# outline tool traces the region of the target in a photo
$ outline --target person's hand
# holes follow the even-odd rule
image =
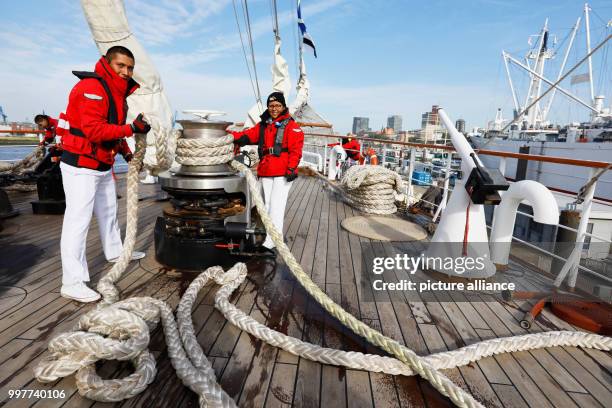
[[[133,154],[129,153],[131,154],[128,154],[123,156],[125,161],[129,163],[132,159],[133,158]]]
[[[293,181],[298,177],[297,170],[293,168],[288,168],[286,172],[285,177],[288,182],[292,182]]]
[[[130,126],[131,126],[133,132],[136,133],[146,134],[147,133],[151,130],[151,126],[146,122],[142,113],[140,113],[134,120]]]

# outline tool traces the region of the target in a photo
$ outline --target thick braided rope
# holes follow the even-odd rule
[[[5,173],[22,174],[32,169],[40,163],[44,157],[45,149],[43,146],[37,146],[34,150],[21,160],[17,162],[12,163],[0,162],[0,173]]]
[[[223,164],[232,160],[233,156],[233,135],[227,135],[227,136],[215,138],[205,138],[191,139],[179,138],[177,142],[177,154],[176,159],[178,163],[188,165],[208,165]]]
[[[396,213],[397,209],[395,203],[395,192],[400,193],[403,182],[400,176],[395,172],[380,166],[368,165],[350,166],[340,181],[341,186],[344,188],[342,197],[348,204],[361,211],[367,213],[384,215]]]
[[[98,282],[97,289],[103,298],[102,302],[97,306],[100,307],[116,302],[119,298],[119,292],[114,284],[117,282],[129,264],[135,245],[137,233],[138,201],[139,171],[140,173],[145,152],[145,142],[144,137],[140,136],[137,139],[137,146],[133,157],[128,166],[127,181],[127,209],[126,234],[123,246],[123,251],[118,260],[107,274]]]
[[[156,372],[155,361],[146,348],[149,342],[149,330],[154,328],[161,317],[172,363],[183,382],[200,395],[200,406],[235,407],[231,398],[222,395],[213,371],[203,371],[194,367],[184,349],[170,308],[163,302],[150,298],[133,298],[117,302],[119,293],[114,285],[128,265],[134,247],[137,227],[138,175],[144,154],[144,141],[140,136],[137,141],[137,149],[128,169],[127,226],[124,251],[115,265],[100,281],[98,288],[104,298],[97,308],[82,316],[72,332],[60,334],[49,343],[49,356],[41,361],[34,371],[36,378],[42,382],[54,381],[76,372],[76,383],[80,394],[97,401],[118,401],[132,397],[143,391],[153,381]],[[122,379],[104,380],[97,375],[93,364],[100,359],[131,360],[135,367],[134,373]],[[193,343],[188,350],[193,352]],[[183,322],[182,326],[192,327]]]
[[[304,271],[284,242],[282,236],[276,228],[267,212],[259,191],[256,179],[246,166],[233,160],[231,166],[238,171],[243,172],[247,180],[252,197],[267,232],[271,237],[281,255],[292,273],[309,294],[334,317],[358,335],[393,355],[413,369],[416,373],[429,381],[436,389],[449,398],[459,407],[482,407],[482,405],[469,394],[459,387],[438,371],[429,363],[414,352],[396,341],[371,328],[347,312],[330,298],[316,285]]]
[[[252,335],[268,343],[298,356],[322,363],[345,367],[350,369],[374,371],[394,375],[401,375],[410,376],[416,374],[411,368],[399,360],[394,358],[357,352],[350,352],[318,346],[284,334],[269,328],[247,315],[230,302],[229,298],[233,292],[244,280],[244,276],[239,276],[235,280],[224,284],[217,292],[215,296],[215,306],[229,322]],[[466,365],[485,357],[503,353],[529,350],[543,347],[566,346],[593,348],[604,350],[612,350],[612,338],[589,333],[566,331],[554,331],[542,333],[530,334],[512,337],[491,339],[450,351],[438,353],[422,357],[436,369],[447,369]]]

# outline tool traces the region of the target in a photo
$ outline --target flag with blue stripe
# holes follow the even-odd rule
[[[306,27],[303,21],[301,13],[301,0],[298,0],[297,6],[298,22],[298,26],[300,30],[302,36],[302,40],[303,44],[311,48],[313,52],[315,57],[317,57],[316,48],[314,43],[312,39],[306,30]]]

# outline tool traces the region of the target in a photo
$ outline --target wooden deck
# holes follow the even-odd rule
[[[440,302],[436,294],[423,294],[420,300],[407,302],[401,293],[378,293],[376,302],[359,301],[358,289],[362,257],[419,251],[424,243],[383,243],[351,235],[340,227],[341,220],[355,214],[354,210],[340,202],[317,179],[301,177],[291,189],[285,220],[285,236],[293,252],[308,273],[334,300],[364,322],[423,355],[453,349],[486,339],[527,333],[518,324],[530,304],[525,302],[493,302],[476,295],[467,300],[463,294],[453,294],[453,302]],[[11,193],[13,204],[22,214],[5,222],[0,239],[0,405],[42,407],[197,407],[197,396],[181,384],[171,367],[160,328],[153,334],[150,348],[157,357],[159,371],[153,384],[141,395],[118,404],[98,403],[82,398],[77,392],[73,376],[48,385],[33,380],[32,368],[46,353],[47,343],[53,336],[70,329],[80,315],[93,307],[60,298],[61,270],[59,247],[62,216],[32,215],[29,201],[34,195]],[[447,407],[453,404],[421,379],[352,370],[310,362],[270,346],[231,326],[212,305],[216,286],[206,286],[193,312],[194,325],[203,350],[214,365],[220,385],[242,406],[373,407]],[[612,400],[612,359],[607,352],[559,347],[490,357],[464,367],[443,371],[455,382],[488,407],[606,407]],[[236,292],[231,300],[241,309],[269,327],[313,343],[336,348],[384,354],[347,331],[317,305],[292,278],[280,259],[277,264],[261,261],[249,262],[249,278]],[[146,251],[147,257],[131,265],[118,283],[124,297],[147,295],[162,299],[175,307],[188,283],[188,277],[164,269],[154,260],[153,225],[164,203],[155,201],[156,187],[141,185],[137,249]],[[93,285],[109,267],[102,254],[96,226],[92,225],[88,241],[88,261]],[[9,389],[44,389],[65,390],[65,399],[7,399]],[[538,319],[531,332],[573,328],[547,312]],[[123,377],[131,371],[128,363],[106,362],[98,368],[103,378]],[[545,283],[538,276],[520,280],[522,289],[532,290]],[[125,225],[125,198],[119,200],[122,230]]]

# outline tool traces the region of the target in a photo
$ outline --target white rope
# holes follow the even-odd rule
[[[170,308],[165,302],[151,298],[133,298],[117,302],[120,294],[114,285],[127,266],[134,246],[136,234],[138,174],[144,153],[143,142],[139,138],[137,150],[128,170],[128,222],[124,250],[117,264],[99,282],[98,289],[105,299],[96,308],[82,316],[73,332],[61,334],[49,342],[50,355],[34,369],[36,378],[43,382],[53,381],[76,372],[77,386],[82,395],[100,401],[120,401],[142,392],[155,376],[155,362],[146,348],[149,341],[149,331],[161,320],[171,361],[183,383],[199,395],[201,407],[234,407],[235,403],[217,384],[214,372],[197,341],[191,318],[192,309],[199,290],[211,279],[223,286],[215,295],[215,305],[230,322],[258,338],[302,357],[325,363],[398,375],[420,375],[460,407],[483,407],[473,397],[437,370],[461,366],[493,354],[555,346],[576,346],[612,350],[612,338],[587,333],[564,331],[542,333],[484,341],[457,350],[420,357],[412,351],[364,324],[335,304],[305,273],[284,242],[281,235],[266,212],[255,177],[245,165],[232,160],[231,166],[245,175],[254,202],[266,229],[292,273],[309,294],[343,324],[372,343],[395,355],[399,359],[324,348],[295,339],[270,329],[246,315],[229,302],[229,296],[246,278],[246,265],[238,263],[226,273],[219,267],[209,268],[193,281],[179,303],[177,315],[178,327]],[[101,359],[131,360],[136,369],[134,373],[122,379],[102,380],[95,372],[94,363]],[[369,175],[354,174],[345,181],[355,189],[380,183],[398,186],[382,176],[382,172],[373,172]],[[205,162],[213,156],[196,156]],[[205,142],[199,148],[213,148]]]
[[[412,376],[416,374],[413,369],[397,359],[383,356],[356,352],[348,352],[330,348],[326,348],[291,337],[267,327],[247,315],[230,302],[229,298],[235,289],[239,287],[243,280],[244,276],[238,276],[236,280],[227,283],[218,290],[215,296],[215,306],[224,316],[227,320],[244,331],[274,346],[301,357],[324,364],[340,366],[351,369],[371,371],[394,375]],[[432,354],[422,358],[437,370],[453,368],[466,365],[477,360],[497,354],[530,350],[544,347],[567,346],[594,348],[605,350],[612,350],[612,338],[589,333],[566,331],[553,331],[512,337],[491,339],[450,351]]]
[[[191,139],[179,138],[177,145],[176,159],[178,163],[188,165],[214,165],[227,163],[233,159],[233,135],[227,135],[227,136],[215,138],[203,138]]]
[[[343,176],[340,182],[341,186],[344,188],[342,196],[343,200],[360,211],[367,213],[384,215],[396,213],[397,209],[395,202],[395,193],[400,193],[403,182],[400,176],[395,172],[381,166],[369,165],[359,165],[350,167]]]

